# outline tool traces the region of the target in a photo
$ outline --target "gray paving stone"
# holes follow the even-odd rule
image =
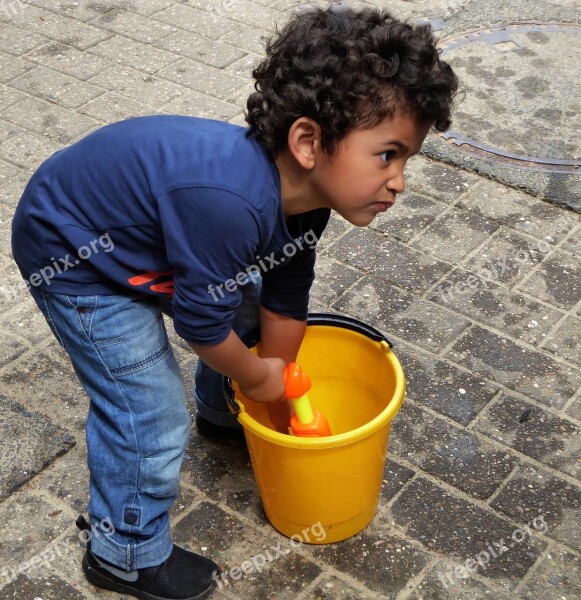
[[[25,31],[4,21],[2,28],[2,35],[0,38],[0,50],[9,54],[20,56],[36,48],[45,44],[51,40],[41,35],[34,33],[29,30]],[[0,23],[4,20],[0,12]]]
[[[68,109],[76,108],[97,97],[104,93],[102,89],[96,86],[61,73],[52,69],[40,66],[16,79],[10,82],[10,86]]]
[[[146,16],[150,16],[172,5],[174,0],[135,0],[127,2],[126,0],[118,0],[113,4],[117,4],[121,8],[126,8],[132,11]]]
[[[44,600],[90,600],[90,597],[86,595],[77,588],[70,585],[58,576],[52,575],[38,579],[32,580],[25,575],[21,575],[3,589],[2,593],[6,599],[13,598],[41,598]]]
[[[0,21],[8,21],[13,25],[26,31],[21,34],[27,36],[31,33],[35,33],[44,37],[44,42],[48,38],[70,45],[82,50],[87,48],[104,39],[110,38],[110,33],[74,19],[27,4],[25,10],[19,11],[17,15],[7,20],[5,13],[0,12]]]
[[[557,362],[541,353],[532,351],[506,338],[476,326],[464,334],[446,356],[469,369],[483,374],[514,390],[529,396],[549,406],[560,408],[573,396],[581,382],[581,375],[577,370]]]
[[[138,70],[144,71],[150,74],[154,73],[178,60],[179,57],[172,53],[119,35],[115,35],[110,39],[103,42],[92,47],[90,51],[95,54],[122,65],[127,65]]]
[[[246,56],[246,52],[222,43],[213,42],[202,36],[191,32],[181,30],[166,37],[156,44],[157,47],[182,56],[198,61],[210,66],[222,69]],[[233,73],[236,75],[250,75],[250,69],[245,73]],[[175,56],[173,60],[178,60]]]
[[[27,183],[30,178],[31,172],[29,169],[18,167],[13,167],[17,169],[17,173],[5,178],[0,177],[0,206],[6,206],[15,207],[20,198]],[[13,165],[10,165],[10,170],[12,170]],[[0,150],[3,148],[0,144]],[[13,261],[11,260],[12,265],[14,265]],[[13,216],[11,213],[10,218]]]
[[[75,438],[65,430],[55,425],[49,420],[31,412],[17,402],[11,400],[4,395],[0,395],[0,426],[5,431],[11,431],[11,436],[3,435],[0,439],[0,498],[7,497],[20,487],[59,456],[68,451],[75,443]]]
[[[265,6],[257,6],[255,2],[244,0],[231,0],[220,2],[209,3],[202,0],[189,0],[189,4],[197,8],[211,12],[230,19],[243,22],[252,27],[268,30],[273,29],[278,17],[278,13]]]
[[[554,546],[549,553],[533,570],[534,576],[519,590],[519,597],[525,600],[537,600],[541,598],[581,598],[581,580],[578,575],[581,570],[581,561],[578,556],[558,546]]]
[[[218,588],[238,598],[250,597],[265,600],[275,597],[284,600],[295,598],[299,591],[311,583],[321,572],[321,568],[311,561],[292,551],[286,539],[276,535],[267,536],[262,532],[254,532],[240,521],[213,504],[205,502],[194,509],[175,526],[173,538],[176,543],[199,553],[208,555],[219,563],[223,572]],[[246,568],[247,574],[241,571],[241,565],[262,553],[267,564],[260,572],[255,569]],[[283,555],[279,556],[275,550],[278,542]],[[268,556],[273,557],[272,561],[268,562]]]
[[[122,5],[127,6],[129,3],[125,0],[102,0],[94,2],[82,2],[78,1],[72,2],[63,2],[63,0],[29,0],[29,3],[34,5],[71,18],[85,22],[94,18]]]
[[[0,252],[11,257],[11,234],[12,212],[11,208],[6,205],[0,205]]]
[[[223,503],[261,526],[267,521],[257,489],[248,451],[244,442],[236,440],[220,440],[214,441],[203,439],[194,430],[187,452],[189,459],[184,462],[182,472],[187,481],[201,490],[212,500]]]
[[[581,364],[581,319],[571,316],[566,318],[560,326],[546,338],[543,344],[543,348],[566,360]]]
[[[371,324],[390,336],[395,336],[420,345],[437,353],[469,326],[468,320],[443,309],[433,303],[425,301],[376,277],[365,276],[336,301],[332,306],[333,309],[348,313]]]
[[[81,51],[71,46],[56,42],[51,42],[34,50],[26,55],[26,60],[30,61],[66,74],[81,80],[86,80],[95,76],[109,67],[109,62],[103,58],[92,53],[94,49],[90,51]]]
[[[414,471],[396,462],[388,456],[385,466],[380,495],[379,507],[389,502],[415,474]],[[388,452],[389,455],[389,447]]]
[[[482,180],[463,200],[461,205],[470,208],[485,217],[506,225],[520,232],[555,243],[563,239],[575,226],[578,222],[578,218],[572,213],[546,203],[520,191],[508,189],[504,186],[487,180]]]
[[[370,600],[375,597],[366,592],[361,591],[334,576],[325,576],[316,586],[311,592],[304,596],[305,600]]]
[[[336,256],[334,250],[330,250],[331,246],[341,238],[347,231],[356,229],[352,225],[336,214],[332,213],[329,221],[321,237],[317,246],[317,252],[339,259],[342,257]]]
[[[513,287],[528,274],[542,260],[553,250],[553,246],[545,239],[534,239],[516,232],[509,228],[502,226],[484,247],[483,247],[464,264],[467,269],[478,272],[482,271],[484,276],[504,284],[509,287]]]
[[[430,160],[423,157],[414,157],[408,163],[406,174],[406,182],[410,191],[433,197],[446,203],[453,204],[472,186],[479,180],[476,176],[450,167],[441,163]]]
[[[330,305],[357,281],[363,276],[361,273],[325,256],[318,256],[315,267],[316,273],[316,277],[311,290],[311,295],[326,304]]]
[[[126,36],[144,44],[153,44],[175,30],[175,28],[170,25],[148,19],[141,15],[121,9],[114,9],[92,20],[91,24],[103,30],[107,30],[122,36]]]
[[[375,232],[364,229],[354,229],[343,236],[338,243],[333,246],[333,254],[341,261],[363,271],[385,279],[397,285],[417,293],[426,291],[445,274],[451,270],[452,266],[430,257],[396,241],[385,239]]]
[[[390,528],[379,522],[374,522],[374,526],[344,541],[328,545],[314,547],[313,554],[339,571],[365,583],[366,587],[379,594],[384,598],[395,599],[397,595],[405,586],[407,581],[421,571],[430,560],[429,555],[410,543],[405,539],[394,535]]]
[[[404,343],[398,342],[394,349],[402,365],[406,379],[406,396],[415,402],[427,406],[433,410],[456,421],[465,426],[470,423],[496,394],[499,388],[484,378],[475,376],[469,372],[461,370],[447,362],[440,360],[429,354],[416,350]]]
[[[542,516],[548,529],[545,535],[565,543],[575,549],[579,549],[580,533],[576,525],[581,499],[581,492],[580,488],[533,465],[522,465],[516,475],[506,485],[492,503],[493,508],[506,514],[519,523],[525,523]]]
[[[543,539],[531,539],[529,535],[521,542],[510,546],[515,527],[507,520],[453,495],[424,478],[418,478],[405,489],[392,506],[389,514],[385,517],[404,529],[408,535],[422,543],[429,549],[448,556],[458,566],[466,566],[468,559],[473,561],[467,564],[479,575],[509,589],[514,588],[530,569],[547,545]],[[496,557],[490,552],[490,548],[495,552]],[[479,557],[482,563],[477,563]]]
[[[571,421],[558,417],[547,411],[512,395],[503,394],[502,398],[484,411],[475,427],[481,433],[540,462],[570,475],[579,477],[579,468],[581,456],[581,447],[578,437],[578,427]]]
[[[269,38],[273,35],[270,31],[257,29],[257,28],[248,26],[241,23],[238,23],[228,29],[227,33],[219,40],[229,44],[235,47],[240,48],[249,52],[262,55],[264,51],[264,40]]]
[[[59,144],[67,144],[79,138],[97,125],[94,120],[41,99],[31,97],[24,100],[6,110],[4,116],[18,125],[46,136]],[[18,136],[13,141],[17,141]]]
[[[504,451],[498,449],[472,433],[448,423],[407,402],[403,405],[394,421],[390,437],[390,452],[409,461],[426,472],[476,498],[485,499],[492,495],[518,463],[518,459]]]
[[[0,503],[0,532],[0,553],[3,558],[2,567],[14,567],[24,561],[43,550],[52,540],[68,528],[73,519],[62,511],[55,510],[55,506],[48,501],[31,494],[22,493],[26,490],[21,490],[16,494]],[[23,518],[26,514],[35,515],[36,519],[28,521]],[[5,583],[1,578],[0,584]]]
[[[8,314],[0,316],[0,327],[10,330],[15,334],[23,335],[28,342],[32,345],[36,345],[48,337],[52,335],[44,317],[29,294],[26,288],[19,285],[20,294],[16,298],[15,306]]]
[[[456,263],[464,259],[479,246],[497,229],[498,225],[489,220],[483,218],[474,213],[457,208],[453,208],[445,213],[442,217],[431,224],[412,242],[411,246],[436,257],[445,257],[448,262]]]
[[[53,141],[46,137],[30,131],[25,131],[12,137],[0,144],[0,156],[9,162],[13,163],[23,168],[30,169],[37,167],[41,162],[62,147],[62,144]],[[18,196],[19,197],[24,188],[22,187]]]
[[[114,92],[107,92],[97,98],[85,104],[78,109],[79,113],[84,114],[105,123],[111,123],[138,116],[144,116],[152,114],[150,109],[135,101],[120,95]]]
[[[229,29],[236,25],[235,23],[226,19],[214,12],[203,11],[183,4],[175,4],[157,14],[152,18],[156,21],[171,25],[177,28],[201,34],[211,39],[216,40],[228,32]]]
[[[260,64],[262,57],[256,54],[251,53],[247,53],[244,57],[226,66],[224,70],[241,77],[250,77],[253,70]]]
[[[563,243],[560,248],[573,254],[577,255],[581,253],[581,226],[572,231]]]
[[[482,270],[477,273],[457,269],[439,283],[438,287],[428,298],[432,301],[464,315],[485,325],[492,326],[518,339],[534,345],[540,344],[562,317],[563,313],[548,307],[519,293],[509,291],[485,278],[486,273]],[[488,273],[500,272],[501,268],[498,264],[489,264]]]
[[[194,90],[211,95],[223,100],[245,85],[245,81],[222,71],[192,60],[183,58],[166,68],[159,71],[158,75]]]
[[[380,213],[371,224],[369,228],[386,233],[402,242],[407,242],[432,223],[436,217],[446,210],[446,206],[442,203],[434,201],[424,196],[408,192],[398,197],[396,204],[385,213]]]
[[[446,563],[439,561],[418,586],[408,600],[488,600],[498,596],[498,593],[470,576],[463,566]]]
[[[548,257],[530,277],[518,285],[518,289],[525,291],[559,308],[568,310],[574,307],[581,299],[581,267],[578,260],[574,256],[564,252],[556,251]]]
[[[6,110],[6,109],[23,100],[28,96],[18,91],[7,86],[2,85],[0,88],[0,110],[3,114]]]
[[[4,185],[7,181],[13,177],[18,175],[21,170],[20,168],[8,163],[4,161],[0,161],[0,185]],[[13,132],[8,128],[3,131],[2,124],[0,124],[0,143],[4,142],[11,137],[10,134],[16,135],[20,130],[15,127]],[[0,204],[4,204],[1,201],[0,199]]]
[[[173,114],[180,114],[222,120],[228,120],[237,115],[240,108],[231,103],[220,100],[209,95],[190,90],[184,95],[177,97],[165,104],[161,108],[162,112]]]
[[[565,414],[574,418],[581,421],[581,390],[577,396],[569,403],[565,410]]]
[[[54,424],[63,428],[79,437],[83,437],[88,407],[88,398],[76,378],[65,353],[56,341],[50,350],[36,354],[33,360],[23,359],[5,367],[0,375],[0,383],[3,393],[17,401],[31,411],[45,416]]]
[[[0,367],[4,366],[17,358],[30,348],[21,340],[13,337],[12,335],[4,333],[3,336],[3,342],[0,348]],[[3,293],[0,297],[0,307],[4,302],[4,296]]]
[[[26,59],[10,56],[4,52],[0,52],[0,64],[2,68],[0,70],[0,83],[6,83],[30,70],[34,68],[34,63],[29,62],[28,56]]]
[[[116,92],[130,99],[151,109],[157,109],[164,104],[177,97],[188,93],[188,89],[161,78],[138,71],[127,66],[116,65],[93,78],[91,82],[107,90]]]

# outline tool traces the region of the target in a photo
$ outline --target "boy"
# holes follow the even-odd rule
[[[90,400],[87,435],[90,482],[89,521],[112,523],[115,532],[104,535],[95,528],[82,565],[88,579],[96,585],[144,599],[197,599],[209,596],[218,566],[207,558],[183,550],[171,543],[168,512],[178,493],[181,460],[188,441],[190,418],[184,402],[184,387],[163,326],[162,310],[172,314],[176,330],[201,358],[196,377],[197,427],[203,435],[229,435],[238,426],[226,407],[222,392],[223,375],[236,380],[249,398],[282,407],[284,364],[294,360],[305,331],[309,291],[314,275],[315,246],[333,209],[356,227],[369,225],[377,214],[388,209],[404,189],[404,164],[419,149],[430,128],[447,129],[457,81],[449,66],[440,60],[427,26],[409,26],[377,10],[356,11],[338,6],[298,13],[267,47],[267,57],[255,71],[256,87],[247,104],[248,129],[189,117],[161,116],[137,118],[104,127],[49,158],[31,178],[13,220],[13,253],[28,286],[59,342],[65,348]],[[253,356],[240,338],[260,324],[262,356]]]

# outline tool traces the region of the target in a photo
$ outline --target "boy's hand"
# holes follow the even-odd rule
[[[249,398],[258,402],[276,402],[283,399],[285,393],[284,374],[285,362],[280,358],[261,358],[253,354],[242,342],[234,332],[230,332],[225,341],[212,346],[201,345],[190,342],[190,346],[209,367],[223,374],[237,382],[242,392]]]
[[[256,402],[278,402],[284,400],[285,394],[284,373],[285,363],[282,359],[276,358],[266,358],[261,360],[263,364],[264,374],[261,380],[255,381],[248,384],[239,381],[240,391],[247,397]]]

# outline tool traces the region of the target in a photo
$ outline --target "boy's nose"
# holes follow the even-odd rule
[[[398,176],[393,177],[386,182],[386,186],[387,190],[396,194],[402,194],[405,190],[405,177],[403,171],[402,171],[396,175]]]

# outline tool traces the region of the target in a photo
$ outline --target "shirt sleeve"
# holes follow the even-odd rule
[[[298,238],[302,240],[303,249],[290,259],[285,255],[278,259],[283,262],[282,266],[264,273],[260,304],[275,313],[301,320],[306,320],[308,314],[309,294],[315,275],[316,245],[328,222],[330,215],[330,210],[323,209],[310,212],[295,225],[303,232]]]
[[[168,192],[158,199],[158,204],[168,260],[174,271],[174,295],[172,304],[175,330],[185,340],[204,345],[215,345],[226,339],[231,329],[237,306],[242,302],[242,295],[239,288],[243,279],[239,274],[244,274],[248,265],[252,263],[261,238],[261,219],[256,210],[243,198],[231,192],[215,188],[189,187]]]

